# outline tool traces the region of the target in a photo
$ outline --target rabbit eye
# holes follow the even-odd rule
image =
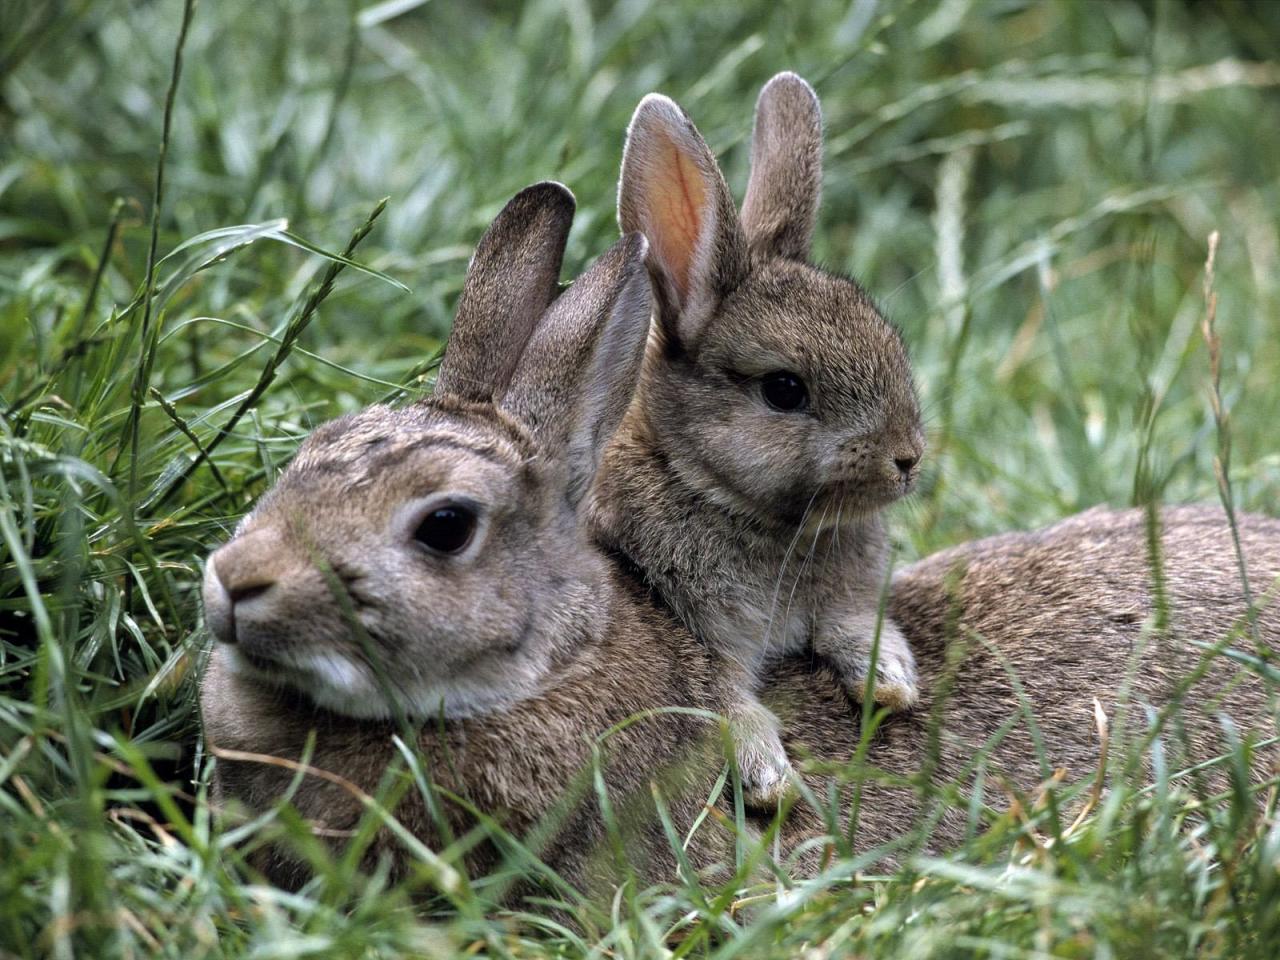
[[[460,505],[446,505],[435,509],[424,517],[414,532],[414,539],[433,552],[449,555],[458,553],[465,548],[472,538],[477,522],[476,514],[471,510]]]
[[[761,394],[768,405],[774,409],[785,412],[794,412],[804,410],[808,404],[808,392],[804,381],[791,371],[779,370],[765,375],[761,381]]]

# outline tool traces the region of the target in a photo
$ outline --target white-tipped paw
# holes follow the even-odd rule
[[[759,703],[747,703],[734,713],[730,721],[735,747],[735,757],[741,779],[744,803],[750,808],[760,810],[773,810],[788,793],[794,773],[779,734],[777,718],[766,708]]]
[[[909,710],[919,701],[919,682],[914,658],[905,643],[899,647],[881,648],[877,660],[873,691],[873,700],[893,711]],[[866,690],[866,672],[869,662],[846,681],[846,685],[853,697],[860,701],[864,698]]]

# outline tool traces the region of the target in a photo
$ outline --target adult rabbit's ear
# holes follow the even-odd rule
[[[647,243],[642,235],[632,233],[621,238],[560,296],[534,331],[500,406],[529,426],[552,458],[563,457],[568,464],[568,498],[576,505],[591,483],[605,447],[629,405],[639,375],[652,309],[649,279],[644,266]]]
[[[751,248],[772,256],[805,261],[809,255],[821,190],[822,117],[819,102],[813,88],[795,73],[783,72],[773,77],[762,89],[757,102],[751,150],[751,173],[742,211],[742,223]]]
[[[436,395],[449,395],[468,401],[488,402],[504,392],[539,318],[555,297],[564,250],[576,207],[572,193],[560,183],[545,181],[526,188],[510,200],[486,230],[470,262],[435,389]]]
[[[712,153],[694,125],[675,102],[660,94],[649,94],[638,106],[629,125],[619,184],[618,215],[622,231],[643,233],[649,244],[648,267],[653,278],[659,318],[665,334],[675,342],[693,343],[722,300],[741,282],[748,269],[747,245],[732,197]]]

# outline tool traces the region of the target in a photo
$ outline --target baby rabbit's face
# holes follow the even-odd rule
[[[621,228],[643,232],[649,243],[647,265],[654,285],[657,324],[642,383],[650,419],[664,456],[688,484],[731,508],[748,511],[765,522],[835,525],[873,511],[908,492],[915,482],[924,443],[909,363],[900,338],[856,284],[807,265],[821,187],[822,120],[817,95],[802,78],[785,71],[766,83],[757,102],[751,145],[751,172],[740,214],[712,152],[683,109],[660,93],[646,96],[631,118],[619,184],[618,211]]]
[[[726,296],[697,339],[686,348],[654,353],[647,371],[658,428],[670,438],[664,447],[686,461],[677,466],[693,471],[732,504],[773,520],[830,525],[876,509],[908,493],[915,482],[924,446],[919,410],[906,351],[899,336],[855,283],[796,262],[777,259],[757,263],[737,289]]]
[[[207,564],[204,591],[207,624],[240,669],[270,683],[294,688],[320,706],[356,718],[388,717],[400,710],[412,716],[464,716],[523,698],[535,691],[550,654],[531,639],[543,606],[540,585],[576,551],[572,527],[550,521],[529,443],[517,427],[504,434],[488,420],[422,405],[399,410],[376,407],[321,427],[309,438],[279,482]]]

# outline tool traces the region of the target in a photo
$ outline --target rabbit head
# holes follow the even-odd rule
[[[740,217],[714,157],[694,125],[674,101],[654,93],[640,102],[629,127],[620,180],[618,210],[623,232],[640,231],[649,240],[648,267],[653,281],[657,317],[636,409],[646,411],[649,432],[687,482],[712,493],[726,507],[793,523],[815,507],[838,504],[833,516],[868,513],[909,492],[916,478],[924,441],[910,365],[900,336],[856,282],[806,264],[821,185],[821,114],[813,89],[797,75],[782,72],[765,85],[757,103],[747,194]]]
[[[627,407],[639,367],[651,312],[642,236],[625,236],[557,299],[557,279],[574,208],[573,196],[559,184],[541,183],[522,191],[503,209],[483,237],[468,270],[448,348],[432,397],[401,409],[379,405],[324,425],[312,434],[274,487],[207,562],[203,593],[207,624],[217,639],[231,648],[236,669],[302,694],[322,708],[361,719],[408,715],[459,717],[503,707],[536,693],[547,673],[602,621],[604,562],[588,548],[574,507],[594,471],[598,453]]]

